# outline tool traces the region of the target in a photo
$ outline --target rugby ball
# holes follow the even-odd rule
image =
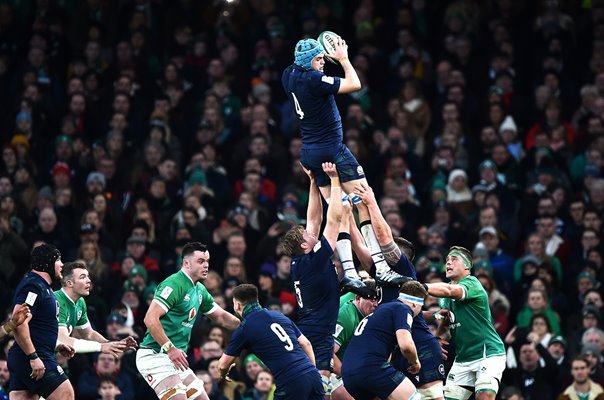
[[[339,62],[331,57],[335,52],[335,45],[337,40],[341,38],[339,35],[331,31],[323,31],[319,36],[317,40],[323,47],[325,51],[326,56],[325,58],[329,61],[335,64],[339,64]]]

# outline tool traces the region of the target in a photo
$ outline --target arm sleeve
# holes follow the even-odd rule
[[[311,94],[317,96],[333,95],[338,93],[341,82],[340,78],[336,77],[328,76],[318,71],[314,71],[310,77],[310,84],[309,86]]]
[[[341,313],[338,317],[335,330],[334,339],[335,343],[341,346],[342,344],[347,342],[351,338],[355,328],[352,324],[349,317],[347,319],[347,313]]]
[[[217,305],[215,303],[213,298],[204,286],[198,283],[202,288],[202,301],[200,307],[200,311],[205,315],[210,314],[216,310],[217,309]]]
[[[414,266],[404,253],[401,253],[401,256],[398,262],[393,269],[398,273],[404,276],[411,277],[416,280],[417,278],[416,270]]]
[[[328,265],[331,267],[331,258],[334,252],[326,238],[322,235],[320,240],[315,246],[310,254],[312,261],[310,265],[317,269],[321,269]]]
[[[461,280],[458,284],[463,287],[465,292],[465,296],[459,301],[471,301],[475,299],[480,297],[481,293],[484,289],[480,283],[477,279],[473,278],[474,279],[465,279]]]
[[[239,326],[233,333],[230,340],[228,345],[224,352],[226,354],[230,356],[237,357],[240,355],[241,351],[245,348],[246,344],[245,336],[243,330],[243,326]]]
[[[25,284],[19,291],[15,293],[14,298],[14,304],[22,304],[26,302],[26,300],[33,300],[33,305],[29,303],[30,312],[31,310],[32,316],[36,311],[38,306],[40,294],[41,294],[43,289],[40,286],[32,284]],[[31,301],[28,302],[31,303]]]
[[[395,331],[402,329],[406,330],[411,331],[411,327],[413,322],[413,315],[410,308],[404,305],[401,307],[396,307],[396,308],[393,314],[394,323]]]
[[[156,290],[154,296],[153,300],[159,303],[166,312],[174,306],[180,298],[179,291],[180,293],[179,287],[173,281],[168,278],[159,285]]]

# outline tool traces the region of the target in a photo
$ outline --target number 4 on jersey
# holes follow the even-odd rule
[[[295,107],[295,111],[299,118],[299,119],[303,119],[304,117],[304,113],[301,108],[299,102],[297,98],[293,92],[291,92],[293,99]]]

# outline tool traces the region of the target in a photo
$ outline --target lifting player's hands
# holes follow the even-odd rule
[[[134,337],[133,336],[129,336],[121,340],[126,346],[125,352],[131,349],[135,349],[138,347],[138,343]]]
[[[12,316],[10,320],[5,325],[5,329],[8,334],[18,326],[22,324],[27,320],[31,318],[31,313],[29,308],[27,304],[21,304],[16,306]]]
[[[354,192],[357,196],[361,198],[364,204],[369,205],[377,202],[376,201],[375,195],[371,187],[365,183],[362,182],[355,186]]]
[[[42,379],[45,373],[45,368],[44,364],[41,359],[38,357],[30,361],[30,366],[32,370],[30,377],[36,381]]]
[[[232,380],[229,376],[230,370],[237,364],[233,363],[232,363],[229,367],[225,374],[222,370],[221,373],[221,378],[225,380],[226,381],[231,382]]]
[[[167,354],[169,358],[172,362],[174,366],[177,370],[181,370],[183,371],[190,367],[187,360],[187,356],[185,352],[175,347],[171,347]]]
[[[307,169],[300,161],[299,163],[300,165],[303,170],[312,182],[313,179],[314,181],[314,176],[313,172],[309,169]]]
[[[337,178],[338,174],[337,169],[335,164],[330,162],[325,162],[323,163],[322,164],[322,168],[325,173],[330,177],[328,178]]]
[[[75,354],[75,350],[72,346],[65,343],[59,343],[56,348],[56,351],[62,356],[68,359],[72,358]]]
[[[126,343],[123,339],[119,341],[112,341],[104,343],[101,344],[101,352],[107,354],[111,354],[117,357],[121,356],[121,355],[127,348]]]
[[[335,51],[330,57],[338,61],[345,57],[348,57],[348,46],[343,38],[339,37],[338,37],[335,42]]]
[[[416,358],[415,362],[410,362],[410,366],[408,368],[408,372],[411,374],[418,374],[421,368],[421,364],[418,358],[417,360]]]

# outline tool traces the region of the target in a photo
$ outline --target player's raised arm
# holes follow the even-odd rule
[[[330,199],[327,214],[327,220],[323,235],[331,245],[332,249],[335,249],[342,216],[342,211],[341,190],[339,177],[337,172],[336,165],[330,162],[322,163],[323,171],[329,176],[331,183]]]
[[[206,316],[217,324],[227,329],[232,330],[236,329],[240,324],[240,320],[235,316],[221,308],[220,306],[216,305],[217,308],[211,313]]]
[[[357,73],[348,57],[348,46],[343,38],[338,37],[335,44],[335,52],[331,57],[339,61],[344,71],[345,77],[340,80],[340,86],[338,92],[342,94],[351,93],[360,90],[362,86]]]
[[[322,222],[323,214],[323,209],[320,191],[316,183],[313,172],[306,168],[301,164],[300,164],[304,171],[310,179],[309,194],[307,210],[307,216],[306,231],[318,239]]]

